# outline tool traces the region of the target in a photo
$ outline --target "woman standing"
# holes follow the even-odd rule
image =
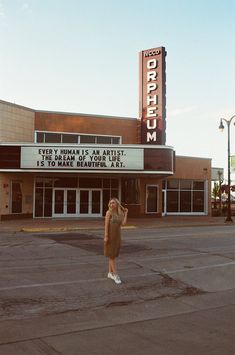
[[[117,273],[116,262],[116,258],[119,254],[121,243],[121,225],[126,225],[127,219],[128,209],[124,208],[120,203],[118,199],[114,198],[111,198],[108,204],[108,210],[105,217],[105,224],[104,247],[104,255],[109,258],[109,271],[107,276],[113,280],[114,280],[116,284],[120,284],[121,282],[120,278]]]

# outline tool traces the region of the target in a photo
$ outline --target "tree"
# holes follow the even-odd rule
[[[220,188],[219,183],[215,182],[214,181],[214,185],[212,191],[212,196],[214,199],[214,208],[216,208],[216,203],[217,197],[221,196],[220,195]]]

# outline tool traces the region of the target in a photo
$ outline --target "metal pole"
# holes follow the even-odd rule
[[[221,181],[222,172],[220,171],[218,171],[219,181],[219,215],[221,216],[222,207],[221,202],[222,202],[221,199],[221,191],[222,179]]]
[[[232,218],[231,217],[231,188],[230,169],[230,125],[233,119],[234,117],[235,119],[235,115],[234,115],[229,119],[227,119],[221,118],[219,129],[223,130],[224,128],[222,121],[226,122],[228,129],[228,150],[227,148],[228,158],[228,194],[227,213],[227,218],[226,216],[225,222],[233,222]]]
[[[226,222],[231,222],[233,221],[231,217],[231,193],[230,188],[231,190],[230,170],[230,126],[231,120],[229,121],[227,121],[228,131],[228,204],[227,215]]]

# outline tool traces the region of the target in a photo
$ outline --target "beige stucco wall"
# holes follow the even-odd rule
[[[0,100],[0,142],[33,142],[34,140],[35,113],[33,110],[17,105]]]
[[[22,213],[28,214],[33,212],[33,194],[34,178],[34,174],[20,173],[1,173],[0,176],[0,215],[5,215],[11,213],[11,181],[20,181],[22,184]]]

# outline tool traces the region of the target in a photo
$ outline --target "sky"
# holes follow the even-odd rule
[[[235,113],[235,0],[150,0],[146,1],[132,0],[0,0],[0,99],[36,109],[44,110],[130,117],[138,117],[139,64],[138,53],[145,49],[164,46],[167,52],[166,71],[167,145],[173,146],[177,155],[205,157],[212,159],[212,166],[224,168],[227,177],[227,125],[223,133],[218,130],[220,118],[230,119]],[[231,155],[235,155],[235,117],[230,127]],[[235,172],[230,176],[235,182]]]

